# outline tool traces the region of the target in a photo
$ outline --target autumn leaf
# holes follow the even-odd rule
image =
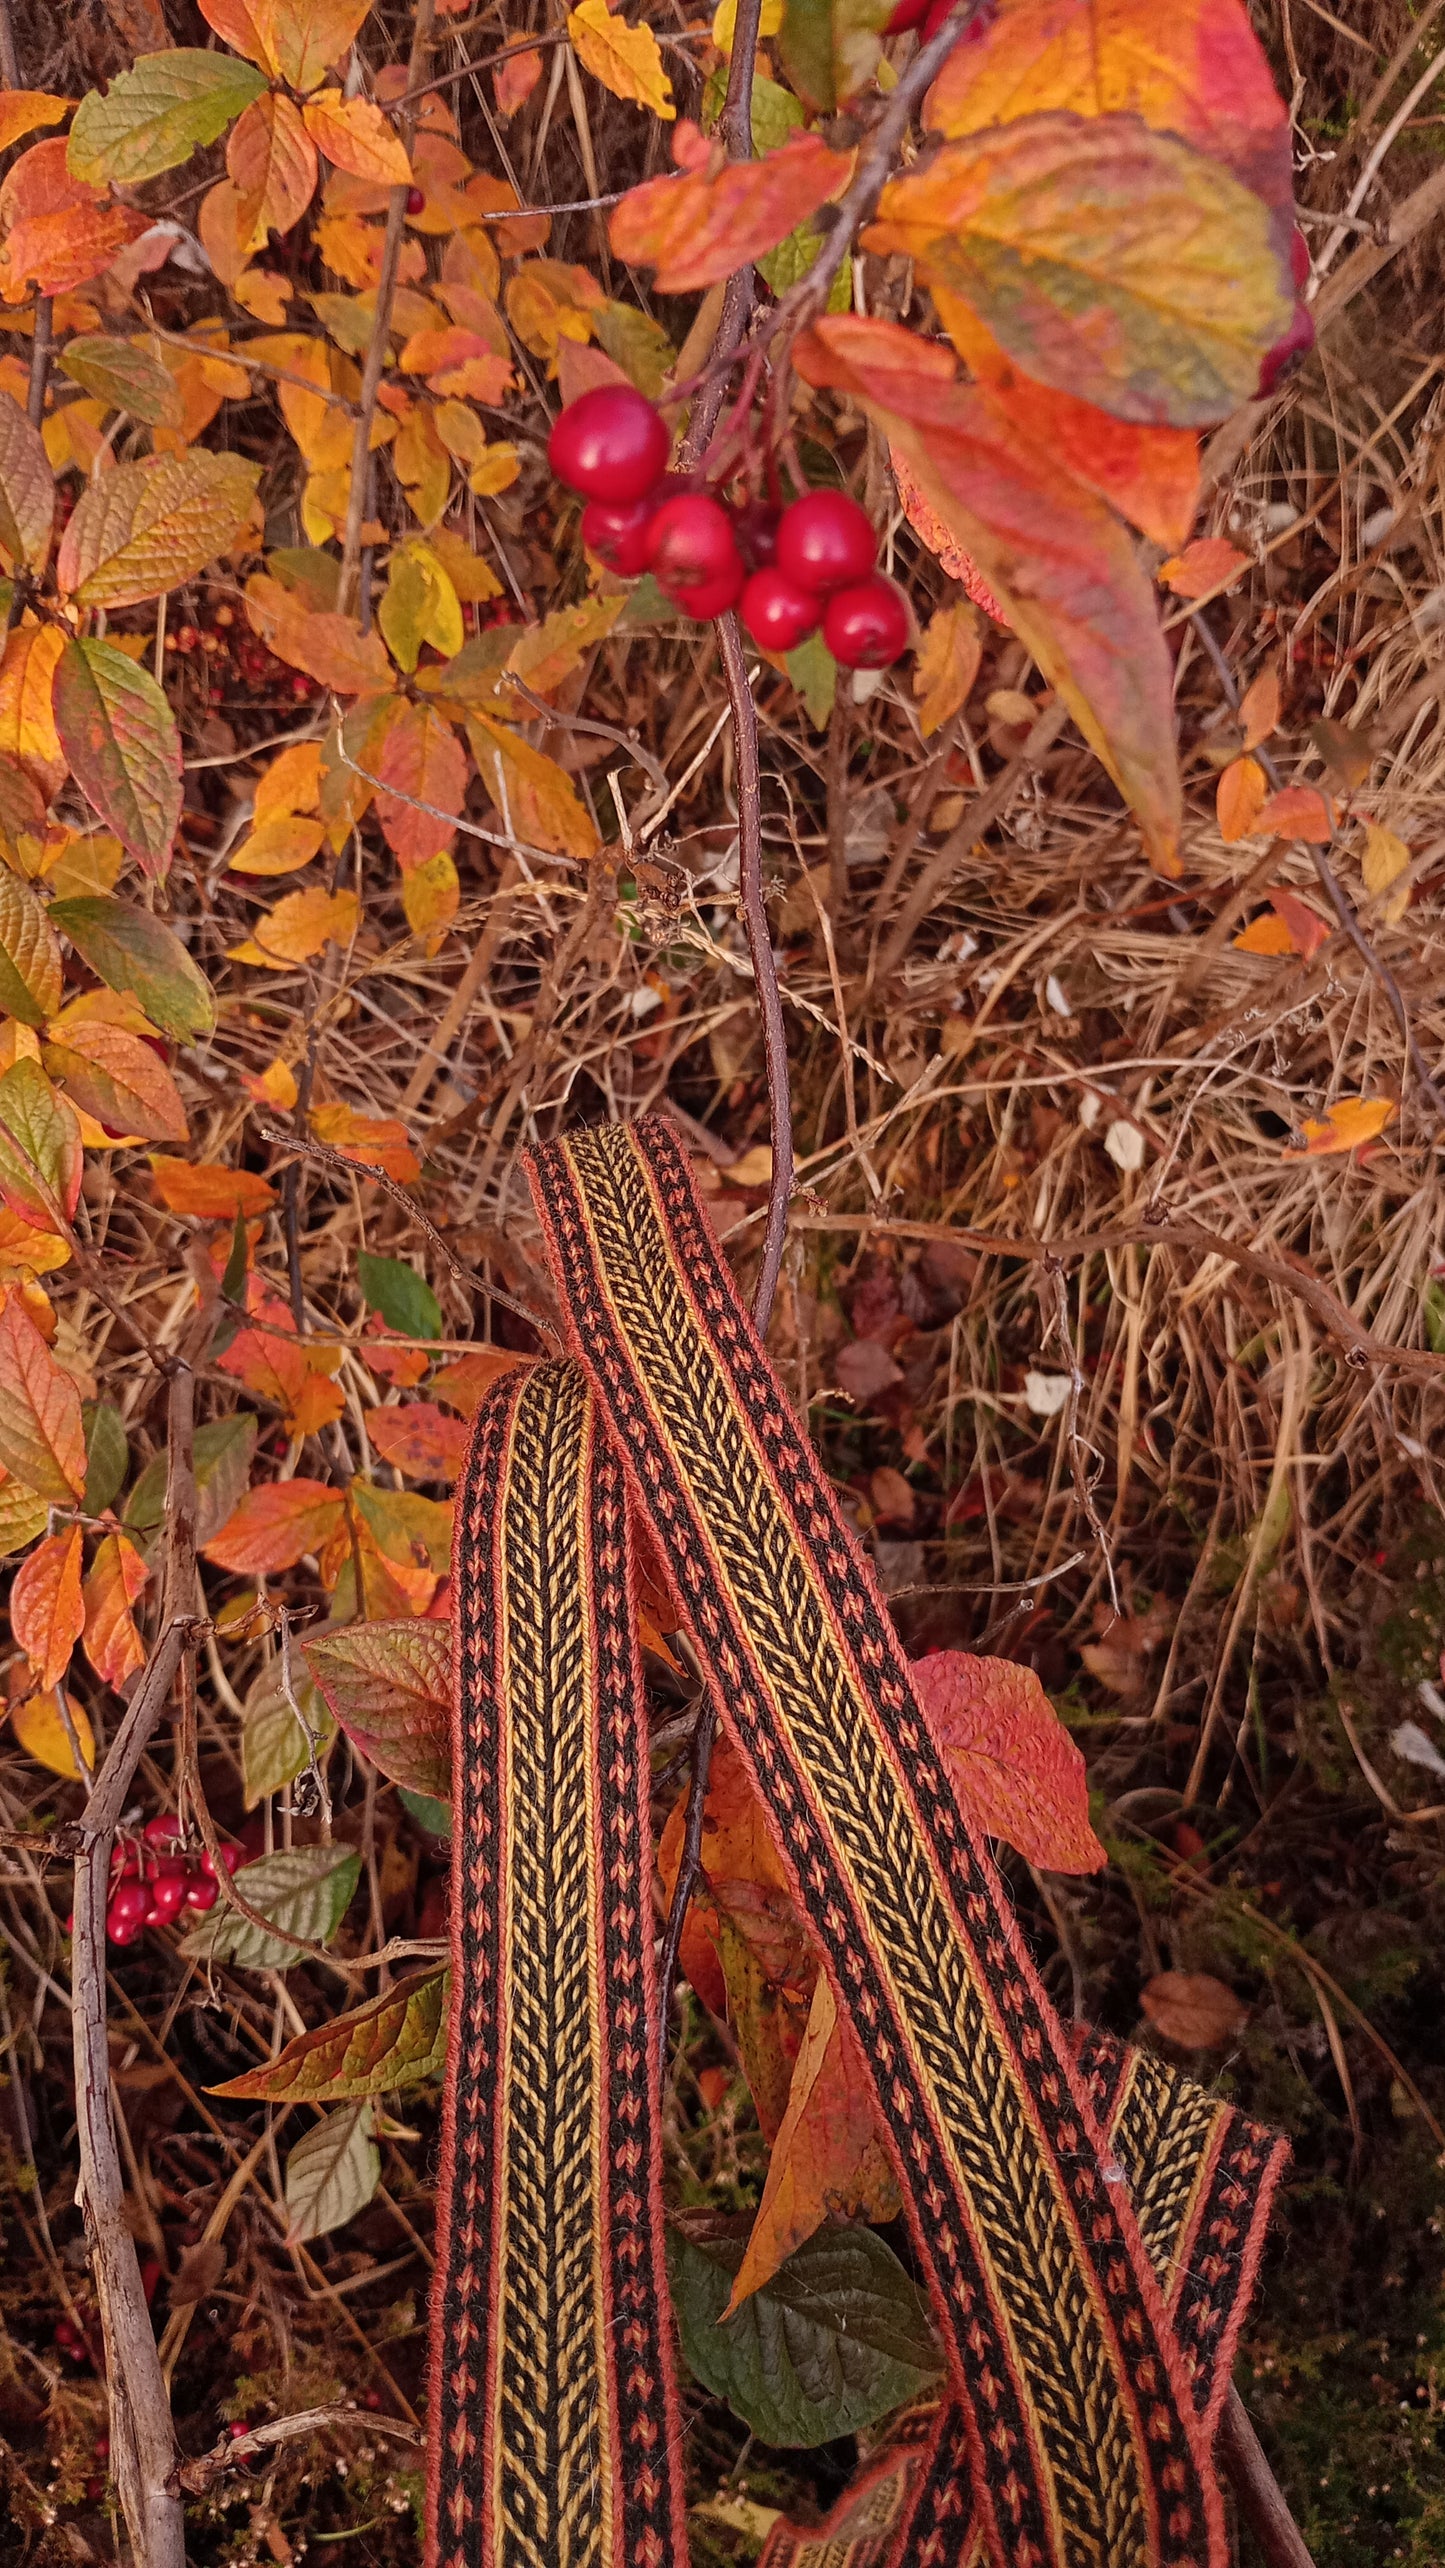
[[[646,24],[631,25],[609,12],[605,0],[583,0],[567,17],[568,32],[580,62],[615,96],[647,108],[666,121],[677,115],[656,37]]]
[[[316,88],[329,68],[346,54],[367,15],[371,0],[251,0],[250,13],[257,37],[282,78],[303,95]]]
[[[168,367],[136,341],[127,341],[103,333],[74,338],[58,353],[62,372],[110,409],[122,410],[155,426],[184,427],[187,408],[180,387]]]
[[[45,1043],[41,1056],[52,1078],[62,1082],[76,1105],[111,1130],[146,1140],[186,1142],[189,1132],[185,1109],[169,1069],[150,1043],[124,1028],[103,1023],[73,1025],[63,1039]]]
[[[391,687],[392,670],[378,635],[363,635],[351,620],[335,613],[312,610],[270,576],[256,574],[246,584],[246,608],[253,630],[275,655],[342,695],[374,694]]]
[[[493,75],[494,100],[498,114],[508,121],[528,100],[541,77],[543,68],[542,57],[535,48],[527,47],[499,65]]]
[[[100,1542],[83,1588],[85,1655],[101,1681],[118,1691],[144,1665],[146,1653],[131,1610],[148,1582],[150,1572],[140,1552],[123,1533],[107,1533]]]
[[[1216,815],[1221,837],[1226,844],[1233,844],[1258,830],[1260,813],[1266,800],[1267,782],[1264,771],[1252,755],[1235,758],[1222,772],[1216,788]]]
[[[1281,1156],[1289,1160],[1343,1154],[1377,1138],[1399,1110],[1395,1101],[1386,1097],[1348,1097],[1335,1101],[1324,1119],[1302,1118],[1299,1145],[1287,1146]],[[0,1449],[0,1460],[7,1458]]]
[[[16,89],[0,92],[0,150],[6,150],[31,131],[61,122],[69,112],[73,101],[45,91]]]
[[[305,129],[317,149],[336,166],[360,178],[388,186],[411,184],[412,166],[398,134],[377,106],[363,97],[347,99],[339,89],[326,89],[306,101],[301,111]]]
[[[597,598],[574,607],[551,611],[539,624],[524,628],[505,659],[505,672],[522,680],[532,693],[551,700],[560,686],[615,628],[624,602],[621,597]],[[500,709],[524,720],[531,710],[523,698],[505,702],[505,689]]]
[[[295,2036],[273,2061],[207,2090],[213,2094],[283,2103],[321,2103],[395,2092],[439,2073],[446,2057],[448,1974],[434,1969],[404,1975],[358,2007]]]
[[[1333,929],[1319,914],[1285,887],[1275,887],[1267,893],[1272,909],[1233,940],[1235,948],[1248,953],[1270,956],[1293,954],[1308,959],[1328,941]]]
[[[409,674],[416,669],[422,646],[429,644],[448,660],[464,647],[465,631],[460,600],[449,573],[431,546],[415,541],[395,548],[389,565],[387,587],[377,616],[381,631],[399,667]]]
[[[315,191],[318,174],[317,149],[295,103],[282,92],[266,92],[249,105],[232,133],[227,148],[227,171],[237,192],[237,236],[249,252],[262,247],[270,230],[285,234],[305,211]]]
[[[478,714],[468,723],[468,733],[479,772],[498,808],[524,843],[581,860],[593,856],[598,846],[597,831],[569,778],[556,762],[504,726]]]
[[[12,568],[42,569],[49,554],[55,502],[55,481],[42,440],[16,402],[7,394],[0,394],[0,545]]]
[[[1278,725],[1281,711],[1281,685],[1278,670],[1266,669],[1252,682],[1245,692],[1240,705],[1240,719],[1246,751],[1252,750],[1271,734]]]
[[[831,2214],[884,2222],[897,2217],[902,2202],[873,2106],[871,2081],[855,2035],[839,2016],[830,1986],[821,1973],[814,1986],[809,2016],[792,2074],[787,2107],[770,2155],[763,2194],[724,2317],[730,2317]]]
[[[468,1420],[473,1417],[481,1401],[504,1374],[533,1359],[514,1354],[509,1350],[480,1349],[463,1356],[445,1367],[433,1377],[430,1389]]]
[[[1190,600],[1196,600],[1229,586],[1251,565],[1251,558],[1223,539],[1201,538],[1161,563],[1158,576],[1175,594]]]
[[[410,1618],[384,1623],[359,1624],[305,1641],[302,1651],[315,1684],[340,1726],[382,1773],[410,1790],[445,1798],[451,1789],[451,1687],[452,1635],[448,1625]]]
[[[1333,836],[1332,814],[1324,797],[1315,787],[1291,786],[1276,792],[1262,806],[1255,825],[1258,834],[1302,840],[1314,844],[1327,845]]]
[[[418,1402],[404,1406],[380,1408],[367,1413],[367,1433],[374,1450],[395,1467],[414,1478],[447,1481],[455,1479],[464,1462],[470,1439],[466,1426],[429,1402]]]
[[[80,1398],[72,1377],[59,1366],[16,1290],[10,1289],[0,1310],[0,1466],[26,1488],[60,1506],[73,1504],[83,1496],[86,1462]]]
[[[1386,924],[1395,925],[1410,906],[1411,895],[1408,883],[1386,900],[1391,885],[1407,874],[1411,863],[1411,850],[1395,833],[1378,822],[1367,820],[1364,824],[1366,845],[1361,861],[1362,877],[1366,891],[1380,906],[1380,913]]]
[[[374,1118],[335,1101],[312,1108],[310,1122],[318,1138],[355,1162],[380,1167],[398,1182],[409,1185],[420,1175],[420,1165],[409,1143],[404,1125],[395,1118]]]
[[[133,995],[150,1024],[184,1042],[208,1034],[215,1025],[215,1004],[211,988],[174,932],[156,917],[107,894],[95,893],[54,901],[50,914],[51,926],[65,936],[108,989]]]
[[[67,642],[55,672],[53,706],[57,732],[71,772],[92,805],[153,879],[164,879],[180,817],[182,798],[180,737],[168,701],[149,673],[107,641],[74,638]],[[159,470],[162,459],[142,470]]]
[[[913,1663],[913,1684],[934,1738],[945,1759],[969,1821],[979,1832],[1002,1838],[1040,1869],[1078,1873],[1098,1870],[1108,1859],[1089,1822],[1087,1777],[1082,1754],[1050,1704],[1035,1671],[1018,1663],[944,1650]]]
[[[257,828],[270,821],[295,814],[313,814],[318,808],[321,778],[321,743],[303,740],[284,748],[273,758],[256,783],[253,806],[254,823]]]
[[[57,295],[87,282],[108,268],[123,248],[150,227],[150,217],[130,207],[109,202],[66,169],[66,139],[58,137],[33,147],[14,164],[0,187],[0,293],[8,303],[20,303],[33,283],[42,294]]]
[[[66,1702],[71,1724],[68,1732],[55,1691],[33,1694],[11,1707],[10,1724],[15,1740],[26,1753],[53,1772],[67,1779],[81,1779],[94,1768],[95,1744],[91,1723],[83,1706],[71,1698]],[[82,1765],[78,1767],[71,1739],[71,1731],[80,1750]]]
[[[28,1658],[40,1689],[53,1688],[65,1673],[85,1620],[82,1592],[83,1534],[77,1523],[41,1541],[16,1570],[10,1593],[10,1619],[15,1641]]]
[[[463,807],[467,777],[466,758],[453,730],[427,705],[402,704],[386,732],[375,767],[376,779],[387,789],[378,793],[377,810],[386,839],[404,867],[420,864],[452,847],[456,836],[454,824]]]
[[[1157,1974],[1140,1991],[1140,2003],[1146,2017],[1169,2042],[1186,2049],[1221,2049],[1238,2037],[1245,2025],[1248,2010],[1234,1992],[1210,1974],[1169,1971]]]
[[[344,946],[354,935],[360,914],[356,893],[349,891],[330,893],[318,887],[286,895],[271,912],[257,921],[254,937],[230,951],[233,958],[277,970],[312,959],[330,941]]]
[[[23,1220],[62,1233],[75,1212],[82,1180],[83,1157],[76,1115],[34,1058],[20,1057],[0,1078],[0,1191]],[[21,1168],[15,1166],[15,1153],[20,1154]]]
[[[0,755],[15,762],[32,778],[46,803],[58,792],[68,770],[54,726],[52,701],[54,672],[67,637],[60,626],[21,626],[8,636],[0,664]]]
[[[934,515],[981,571],[999,606],[1135,810],[1152,860],[1164,873],[1176,873],[1181,798],[1173,736],[1172,673],[1150,588],[1126,532],[1102,500],[1056,469],[1039,450],[1023,446],[1015,426],[982,386],[960,384],[951,352],[888,322],[832,315],[798,340],[794,359],[805,380],[851,392],[883,429]]]
[[[915,660],[912,689],[919,699],[919,726],[925,739],[938,731],[966,704],[981,662],[982,644],[977,613],[968,602],[938,609],[923,632]]]
[[[0,864],[0,1005],[21,1023],[37,1028],[59,1007],[62,992],[63,958],[43,901],[19,876]]]
[[[152,1153],[150,1163],[155,1191],[160,1202],[173,1213],[213,1221],[231,1222],[263,1213],[276,1201],[276,1190],[259,1174],[214,1163],[191,1163]]]
[[[256,828],[230,858],[228,870],[253,877],[277,877],[301,869],[317,855],[328,837],[326,822],[291,814],[264,822]]]
[[[233,1514],[203,1548],[203,1556],[218,1567],[249,1576],[275,1574],[292,1567],[307,1554],[320,1552],[342,1521],[345,1509],[344,1493],[326,1484],[298,1477],[250,1489]]]
[[[890,181],[862,241],[866,249],[913,258],[925,278],[964,298],[1027,375],[1128,421],[1185,428],[1210,424],[1255,390],[1264,355],[1289,326],[1294,292],[1262,202],[1224,167],[1182,141],[1121,115],[1090,121],[1039,113],[944,145],[923,171]]]
[[[138,184],[186,161],[197,146],[214,141],[265,86],[255,69],[232,56],[199,50],[174,49],[147,54],[113,80],[104,94],[92,90],[81,100],[68,141],[67,164],[71,177],[96,185],[107,183]]]
[[[806,132],[758,160],[728,164],[713,178],[700,171],[653,179],[632,190],[612,212],[608,231],[615,254],[628,262],[654,266],[656,291],[676,294],[706,287],[777,245],[848,184],[854,155],[830,150],[816,134]]]

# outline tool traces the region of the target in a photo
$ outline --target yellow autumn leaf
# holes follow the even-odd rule
[[[260,1073],[241,1072],[242,1083],[257,1102],[272,1104],[288,1112],[296,1105],[299,1092],[297,1080],[291,1067],[278,1056]]]
[[[978,611],[966,600],[936,611],[920,639],[913,680],[914,695],[922,699],[919,708],[920,728],[925,738],[935,733],[967,703],[981,660],[981,632]]]
[[[91,1725],[83,1707],[68,1694],[67,1707],[85,1768],[78,1766],[54,1690],[30,1696],[11,1710],[11,1728],[20,1747],[38,1762],[62,1777],[75,1780],[93,1769],[95,1746]]]
[[[468,474],[469,489],[478,497],[494,497],[512,486],[520,474],[520,458],[516,446],[504,441],[499,441],[489,445],[482,459]]]
[[[297,871],[318,853],[326,837],[326,825],[318,819],[284,815],[262,822],[230,859],[229,870],[253,876],[277,876]]]
[[[339,88],[325,88],[306,101],[301,112],[305,128],[314,144],[334,165],[365,181],[391,186],[411,184],[412,167],[399,137],[378,106],[363,98],[345,99]]]
[[[1348,1097],[1335,1102],[1325,1119],[1303,1118],[1300,1128],[1300,1145],[1287,1146],[1282,1155],[1288,1159],[1344,1154],[1378,1137],[1398,1110],[1394,1101],[1387,1097]]]
[[[460,897],[459,877],[451,854],[443,850],[405,873],[401,889],[404,911],[413,933],[424,939],[428,956],[438,951],[445,931],[457,913]]]
[[[257,828],[265,821],[297,814],[310,813],[317,809],[320,785],[321,751],[319,742],[299,742],[281,750],[255,786],[254,821]]]
[[[1361,863],[1362,876],[1366,890],[1375,899],[1388,892],[1391,885],[1408,872],[1411,861],[1411,850],[1395,833],[1377,822],[1365,821],[1366,844]],[[1410,906],[1411,893],[1407,884],[1381,904],[1380,915],[1387,924],[1394,925]]]
[[[468,722],[468,734],[481,778],[514,832],[526,843],[567,856],[585,860],[596,853],[598,842],[595,826],[567,776],[557,764],[518,735],[480,715]]]
[[[650,109],[666,121],[677,115],[656,37],[648,25],[630,26],[619,16],[611,16],[604,0],[580,0],[580,6],[568,15],[568,32],[579,59],[612,95]]]
[[[720,0],[712,21],[712,40],[721,54],[727,58],[731,57],[735,33],[737,0]],[[783,0],[761,0],[758,35],[764,39],[777,34],[781,28],[783,16]]]
[[[255,937],[229,953],[229,958],[277,970],[312,959],[329,940],[344,945],[354,933],[360,916],[357,895],[348,891],[329,894],[319,887],[286,895],[257,925]]]

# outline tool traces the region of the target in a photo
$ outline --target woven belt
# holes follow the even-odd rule
[[[1213,2568],[1227,2556],[1211,2439],[1281,2151],[1267,2136],[1159,2065],[1103,2044],[1079,2052],[1048,2003],[989,1855],[965,1824],[880,1595],[736,1292],[670,1126],[655,1121],[582,1134],[534,1153],[529,1174],[576,1357],[506,1377],[480,1409],[456,1510],[454,1992],[433,2325],[428,2560],[439,2568],[681,2568],[688,2554],[661,2195],[646,1717],[635,1634],[633,1522],[644,1524],[771,1823],[796,1901],[867,2063],[950,2375],[949,2399],[876,2462],[825,2533],[773,2532],[768,2562],[950,2568],[977,2555],[1009,2568]],[[855,2539],[846,2508],[872,2511]]]

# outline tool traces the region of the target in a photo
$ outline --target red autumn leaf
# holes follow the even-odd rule
[[[32,147],[13,165],[0,189],[0,293],[9,304],[21,302],[32,282],[42,294],[57,295],[83,284],[107,270],[122,249],[148,229],[154,217],[110,200],[104,192],[70,175],[67,165],[68,141],[59,136]]]
[[[979,1832],[1002,1838],[1035,1866],[1052,1871],[1083,1873],[1099,1869],[1109,1859],[1089,1823],[1087,1778],[1082,1754],[1051,1706],[1035,1671],[1014,1662],[943,1650],[914,1663],[913,1683],[937,1744],[944,1753],[968,1819]]]
[[[83,1538],[80,1526],[74,1524],[40,1542],[23,1560],[13,1579],[10,1598],[11,1627],[17,1644],[23,1650],[42,1689],[52,1688],[64,1675],[85,1621],[81,1578]]]
[[[1146,2016],[1167,2041],[1185,2049],[1216,2049],[1225,2047],[1242,2031],[1249,2010],[1234,1992],[1210,1974],[1169,1971],[1155,1975],[1141,1990],[1140,2002]]]
[[[1300,840],[1312,844],[1327,845],[1333,836],[1333,824],[1328,802],[1316,787],[1290,785],[1275,793],[1262,806],[1255,824],[1257,834]]]
[[[614,252],[628,262],[656,267],[655,289],[663,293],[689,292],[719,280],[776,246],[848,184],[854,155],[829,149],[816,134],[807,133],[756,160],[732,163],[711,179],[702,171],[652,179],[630,192],[612,212],[609,229]]]
[[[367,1413],[367,1433],[373,1449],[392,1465],[415,1478],[450,1481],[456,1477],[465,1458],[469,1440],[467,1426],[427,1401],[404,1406],[379,1408]]]
[[[319,1553],[341,1524],[345,1509],[343,1492],[317,1481],[299,1477],[250,1489],[239,1506],[204,1549],[204,1557],[217,1566],[244,1575],[271,1574],[291,1567],[308,1554]]]
[[[146,1652],[131,1610],[151,1576],[143,1556],[124,1534],[117,1532],[102,1537],[83,1587],[85,1656],[104,1683],[119,1691],[144,1663]]]
[[[779,2267],[831,2214],[881,2222],[896,2217],[902,2203],[886,2146],[879,2130],[867,2071],[855,2034],[838,2015],[831,1988],[821,1973],[815,1984],[809,2017],[792,2074],[787,2107],[771,2152],[763,2195],[724,2318],[773,2278]]]
[[[300,1339],[291,1308],[255,1273],[247,1276],[246,1307],[257,1325],[241,1329],[217,1358],[219,1368],[235,1376],[253,1395],[280,1407],[288,1434],[310,1434],[339,1417],[345,1405],[342,1387],[332,1378],[338,1369],[339,1351],[334,1343],[314,1338]]]
[[[382,784],[394,790],[378,793],[377,807],[384,834],[405,871],[450,850],[455,840],[454,820],[463,808],[467,777],[467,758],[454,732],[431,708],[407,703],[389,725],[380,749],[375,771]]]
[[[444,1798],[450,1791],[451,1681],[452,1637],[449,1625],[417,1619],[359,1623],[308,1640],[303,1650],[312,1678],[341,1727],[384,1774],[410,1790]]]
[[[86,1451],[79,1393],[71,1376],[59,1366],[16,1289],[9,1290],[0,1314],[0,1468],[38,1497],[60,1505],[69,1505],[82,1496],[86,1475]]]

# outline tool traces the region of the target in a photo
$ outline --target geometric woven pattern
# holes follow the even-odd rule
[[[772,2568],[952,2568],[976,2556],[1002,2568],[1222,2568],[1226,2545],[1210,2442],[1278,2156],[1271,2143],[1184,2079],[1108,2044],[1080,2051],[1049,2005],[986,1847],[967,1829],[878,1590],[738,1297],[671,1129],[657,1121],[578,1134],[534,1154],[529,1173],[576,1359],[505,1379],[480,1409],[457,1510],[453,2029],[433,2329],[429,2561],[456,2568],[681,2568],[686,2555],[663,2250],[644,1714],[629,1592],[629,1507],[644,1525],[771,1823],[794,1895],[867,2065],[950,2373],[951,2395],[870,2466],[851,2497],[855,2522],[771,2539]]]

